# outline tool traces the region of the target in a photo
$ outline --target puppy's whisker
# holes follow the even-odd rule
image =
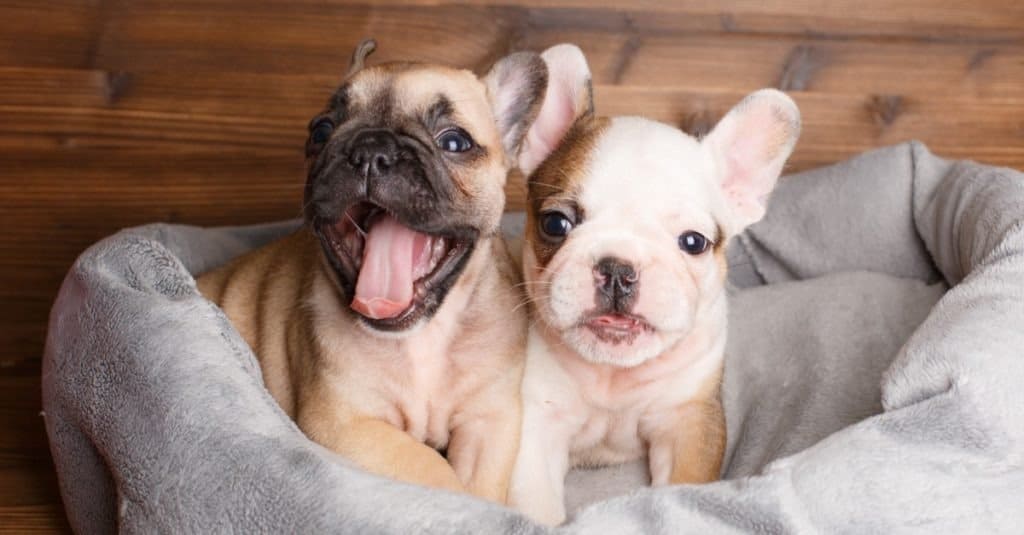
[[[565,191],[564,188],[557,185],[543,182],[531,181],[527,184],[530,186],[544,187],[550,189],[558,191]],[[561,173],[565,172],[561,170],[557,171]]]
[[[526,295],[526,298],[513,308],[512,311],[513,313],[517,311],[521,308],[527,305],[532,304],[545,304],[549,302],[549,298],[545,296],[540,296],[537,298],[532,298]]]
[[[361,227],[358,222],[355,221],[350,214],[346,211],[344,215],[354,226],[357,232],[358,232],[362,235],[364,239],[367,237],[367,232],[363,229]]]
[[[532,186],[543,187],[554,191],[557,193],[569,193],[569,190],[563,187],[553,184],[532,181],[528,183],[528,187],[534,187]],[[567,173],[563,170],[557,171],[561,174],[562,178],[568,178]]]
[[[310,172],[311,175],[317,175],[332,174],[336,172],[336,168],[341,164],[342,158],[336,158],[318,167]],[[299,211],[298,218],[305,218],[306,212],[310,205],[317,200],[313,198],[304,201]],[[306,184],[302,184],[302,188],[306,188]]]
[[[543,273],[552,273],[551,268],[550,268],[546,266],[535,266],[535,268],[538,272]]]
[[[537,302],[535,299],[528,296],[525,296],[525,298],[519,301],[519,302],[512,310],[514,311],[528,304]]]
[[[549,297],[545,295],[539,295],[535,297],[530,297],[529,295],[525,295],[524,294],[523,299],[529,301],[539,302],[542,300],[548,299]]]
[[[309,201],[304,202],[300,208],[297,217],[300,218],[305,218],[306,213],[307,209],[313,202],[312,200],[307,200]]]
[[[534,317],[529,323],[529,330],[534,330],[540,322],[542,318],[538,317]]]
[[[545,286],[550,286],[554,284],[552,282],[544,281],[526,281],[513,285],[513,287],[518,288],[522,287]]]

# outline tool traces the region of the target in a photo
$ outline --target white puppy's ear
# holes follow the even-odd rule
[[[518,166],[527,177],[556,149],[567,132],[577,119],[586,115],[592,115],[594,110],[590,68],[583,53],[577,46],[569,44],[560,44],[547,49],[540,55],[547,68],[547,86],[540,110],[528,131],[518,154]]]
[[[762,89],[747,96],[726,115],[703,140],[702,144],[710,150],[717,167],[721,189],[729,212],[729,225],[734,233],[761,219],[765,213],[767,199],[796,143],[801,128],[800,113],[794,101],[784,93],[773,89]]]

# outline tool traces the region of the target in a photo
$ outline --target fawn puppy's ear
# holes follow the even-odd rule
[[[768,195],[774,187],[785,162],[792,152],[800,132],[800,113],[794,101],[782,92],[772,89],[763,89],[749,95],[733,108],[727,114],[701,142],[710,151],[716,165],[719,183],[728,211],[728,232],[733,235],[764,216]]]
[[[549,77],[546,65],[538,54],[531,52],[517,52],[503,58],[495,63],[483,79],[504,150],[509,161],[514,165],[517,155],[531,125],[535,120],[541,107]]]
[[[560,44],[547,49],[540,56],[546,66],[548,81],[543,100],[536,118],[532,123],[518,152],[518,166],[527,177],[548,156],[557,148],[566,133],[577,119],[586,116],[593,116],[594,109],[590,69],[582,52],[576,45]]]
[[[350,62],[349,68],[345,76],[346,79],[363,69],[365,65],[365,59],[376,50],[377,44],[375,40],[371,38],[367,38],[360,42],[353,51]]]

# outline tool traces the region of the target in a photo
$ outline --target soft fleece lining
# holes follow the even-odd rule
[[[782,179],[766,218],[735,242],[730,252],[734,290],[724,399],[730,431],[724,481],[708,485],[634,490],[645,478],[640,463],[570,474],[569,507],[578,511],[560,531],[568,533],[803,533],[818,532],[905,533],[1019,532],[1024,522],[1024,177],[1016,171],[937,158],[916,142],[871,152],[840,164]],[[220,230],[158,224],[126,230],[96,244],[79,258],[66,278],[51,315],[43,375],[45,417],[67,514],[77,532],[160,532],[529,533],[546,531],[513,511],[474,499],[388,481],[363,473],[305,438],[265,392],[254,356],[218,308],[197,294],[193,276],[294,228],[289,224]]]

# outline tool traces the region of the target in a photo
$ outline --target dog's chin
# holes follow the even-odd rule
[[[593,318],[585,319],[559,331],[563,342],[584,360],[593,364],[608,365],[624,368],[637,366],[662,354],[669,347],[670,342],[665,334],[644,321],[637,318],[626,317],[611,321],[600,321]]]
[[[415,269],[408,280],[412,280],[411,297],[407,303],[388,303],[389,311],[385,314],[368,314],[363,312],[373,312],[374,303],[356,305],[358,283],[364,261],[364,247],[374,224],[385,216],[398,219],[393,212],[369,202],[357,202],[348,207],[337,221],[314,221],[312,225],[333,276],[360,326],[369,333],[388,338],[403,338],[422,328],[433,316],[459,278],[475,247],[479,232],[465,227],[425,231],[399,220],[400,224],[420,234],[426,244],[421,248],[422,256],[416,263]]]
[[[401,340],[412,336],[419,331],[424,328],[429,321],[430,317],[422,316],[412,322],[402,329],[381,329],[377,322],[358,313],[359,312],[351,311],[357,318],[356,322],[362,330],[376,337],[392,340]]]

